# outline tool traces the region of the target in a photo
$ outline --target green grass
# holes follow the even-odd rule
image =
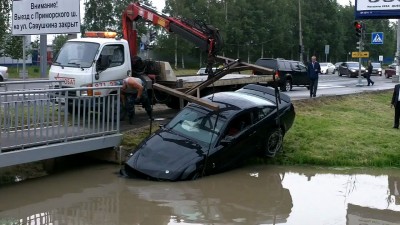
[[[291,130],[287,133],[284,143],[284,152],[272,161],[277,164],[294,165],[342,166],[363,167],[400,167],[400,146],[399,141],[400,131],[392,128],[393,124],[394,109],[390,109],[391,91],[384,92],[352,95],[339,97],[329,97],[299,101],[294,102],[296,113],[296,117],[295,122]]]
[[[28,77],[31,78],[39,78],[41,77],[40,68],[39,66],[26,66],[26,70],[28,71]],[[19,73],[20,72],[22,71],[22,65],[17,66],[19,67],[14,66],[12,67],[8,67],[9,79],[18,79],[20,78]]]
[[[312,99],[294,101],[296,116],[293,127],[287,133],[284,140],[284,151],[272,159],[256,159],[258,163],[285,165],[304,165],[338,167],[400,167],[400,130],[393,129],[394,109],[390,107],[391,91],[383,91],[385,92],[367,93],[335,97],[324,97]],[[123,144],[134,147],[148,134],[147,130],[144,135],[133,135],[125,134]]]

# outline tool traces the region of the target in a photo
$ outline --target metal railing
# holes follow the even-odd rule
[[[46,146],[58,143],[65,143],[116,134],[120,134],[120,87],[116,86],[108,87],[67,88],[57,89],[25,90],[9,90],[0,93],[0,155],[6,153],[24,150],[35,147],[42,146]],[[111,89],[116,91],[108,96],[83,96],[78,93],[87,93],[91,90],[93,93],[99,89]]]

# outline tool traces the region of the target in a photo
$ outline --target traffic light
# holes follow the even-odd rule
[[[361,37],[362,35],[362,28],[363,28],[361,23],[357,21],[355,22],[354,23],[356,34],[357,37]]]

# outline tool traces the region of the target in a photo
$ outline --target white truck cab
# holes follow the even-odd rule
[[[116,81],[123,79],[131,74],[131,61],[128,43],[127,40],[115,38],[114,32],[94,32],[85,34],[88,36],[102,36],[102,38],[87,37],[68,40],[61,49],[59,53],[54,60],[50,68],[49,77],[50,80],[64,81],[62,88],[95,87],[116,86]],[[108,89],[97,89],[93,92],[76,92],[77,96],[107,96],[114,90]]]

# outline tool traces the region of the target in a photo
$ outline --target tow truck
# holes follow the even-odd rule
[[[243,62],[238,59],[232,59],[224,57],[218,55],[223,45],[222,39],[218,29],[214,27],[189,20],[166,16],[161,14],[149,7],[142,5],[137,1],[128,5],[122,14],[123,38],[116,37],[116,32],[104,32],[94,31],[86,32],[83,38],[69,39],[63,46],[51,66],[49,74],[49,80],[64,81],[61,88],[96,87],[116,86],[116,82],[129,76],[140,76],[146,83],[148,94],[156,100],[152,103],[163,103],[172,108],[179,108],[183,106],[183,100],[190,101],[196,101],[195,93],[199,97],[218,91],[235,90],[247,84],[269,83],[273,81],[274,70]],[[176,77],[173,70],[168,62],[144,60],[144,71],[139,65],[137,58],[138,32],[136,28],[136,22],[140,19],[150,22],[154,25],[163,27],[167,32],[177,34],[194,44],[207,53],[207,66],[208,76],[192,76]],[[83,91],[71,92],[75,96],[107,96],[111,94],[115,94],[118,90],[106,89],[102,90],[98,89],[94,91]],[[262,71],[264,75],[255,75],[233,74],[231,73],[245,70],[255,70]],[[227,62],[225,66],[214,72],[211,68],[217,60]],[[70,103],[64,103],[68,105],[68,111],[72,111]]]

